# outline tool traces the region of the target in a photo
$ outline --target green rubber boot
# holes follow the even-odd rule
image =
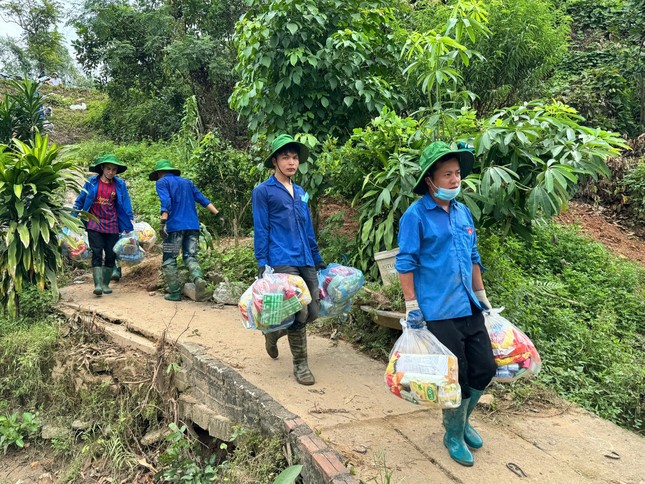
[[[206,282],[203,278],[203,273],[201,268],[195,259],[192,259],[187,262],[187,266],[189,270],[191,279],[195,286],[195,297],[196,301],[203,301],[209,298],[206,292]]]
[[[265,347],[268,354],[272,359],[278,358],[279,354],[277,346],[277,343],[280,338],[288,334],[286,329],[280,330],[264,334],[265,338]]]
[[[464,431],[466,423],[466,413],[470,399],[462,399],[461,405],[455,409],[443,409],[443,423],[446,430],[443,441],[449,452],[451,458],[460,464],[466,466],[472,466],[474,463],[474,459],[464,440]]]
[[[111,294],[112,290],[109,286],[113,270],[113,268],[109,267],[104,267],[102,268],[103,272],[103,293],[106,294]]]
[[[122,272],[121,268],[115,265],[115,266],[112,272],[111,279],[113,281],[118,282],[122,276]]]
[[[167,266],[163,268],[163,272],[166,280],[166,283],[168,287],[169,293],[164,296],[164,299],[171,301],[181,301],[181,289],[182,285],[178,274],[177,268],[172,266]]]
[[[93,267],[92,270],[93,277],[94,287],[93,293],[97,296],[101,296],[103,293],[103,278],[102,267]]]
[[[464,433],[464,439],[467,445],[473,448],[478,449],[483,446],[483,440],[476,430],[469,424],[469,418],[484,391],[477,390],[470,388],[470,398],[466,413],[466,423]]]
[[[296,331],[287,331],[288,339],[290,347],[293,357],[294,375],[298,383],[304,385],[312,385],[315,383],[315,379],[308,366],[307,357],[307,343],[306,326]]]

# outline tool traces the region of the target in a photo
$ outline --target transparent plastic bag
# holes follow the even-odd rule
[[[427,328],[415,329],[407,327],[406,321],[402,319],[401,324],[403,332],[393,347],[385,374],[385,381],[390,392],[399,397],[412,403],[440,408],[458,408],[461,402],[461,390],[458,380],[458,361],[455,355],[438,340]]]
[[[498,308],[484,313],[486,327],[490,337],[495,361],[498,367],[493,381],[504,382],[512,382],[522,378],[529,378],[538,374],[541,368],[541,359],[533,343],[527,335],[509,321],[500,315],[504,308]]]
[[[318,272],[318,277],[320,301],[320,307],[319,316],[324,317],[338,316],[351,311],[351,299],[362,287],[364,283],[364,275],[360,270],[350,267],[332,263],[327,266],[327,268]]]
[[[61,242],[63,250],[63,255],[68,256],[71,260],[78,261],[82,261],[90,258],[91,254],[86,232],[78,233],[73,232],[65,226],[57,237]]]
[[[136,234],[139,242],[141,246],[148,250],[151,247],[155,244],[157,237],[156,233],[152,226],[146,222],[135,222],[134,225],[134,231]]]
[[[289,327],[294,322],[296,313],[311,303],[312,298],[307,285],[301,277],[287,274],[276,273],[268,266],[262,278],[257,279],[242,295],[238,304],[242,319],[243,326],[248,329],[258,329],[266,333]]]
[[[132,231],[132,232],[121,234],[119,239],[113,249],[120,264],[125,266],[130,265],[135,265],[143,261],[144,256],[144,252],[139,243],[136,232]]]

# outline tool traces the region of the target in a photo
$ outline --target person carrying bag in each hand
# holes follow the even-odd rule
[[[460,191],[461,182],[472,170],[474,159],[472,152],[466,149],[453,150],[447,143],[434,142],[425,149],[420,159],[421,174],[413,191],[423,197],[411,205],[401,218],[398,239],[400,249],[394,266],[399,273],[406,305],[406,317],[409,327],[422,328],[427,325],[429,331],[458,358],[458,378],[462,393],[462,402],[459,408],[442,410],[445,430],[444,443],[453,459],[462,465],[473,466],[474,458],[468,447],[476,449],[482,447],[484,441],[468,421],[476,404],[497,371],[491,344],[482,312],[491,308],[485,292],[481,274],[482,268],[477,246],[477,237],[471,213],[465,205],[454,200]]]
[[[307,161],[308,149],[304,144],[297,142],[289,135],[283,134],[275,138],[271,145],[271,153],[264,162],[265,168],[272,168],[276,171],[270,178],[256,187],[252,193],[254,228],[254,251],[258,264],[259,277],[262,277],[266,265],[272,267],[274,272],[302,276],[311,294],[312,301],[307,307],[297,313],[295,321],[288,329],[265,334],[265,348],[270,357],[274,359],[279,355],[277,345],[279,338],[287,334],[293,358],[293,370],[297,382],[303,385],[312,385],[316,381],[308,366],[306,325],[317,318],[319,310],[319,292],[317,270],[327,268],[320,255],[314,232],[308,204],[309,196],[301,187],[293,182],[292,178],[298,171],[299,164]]]

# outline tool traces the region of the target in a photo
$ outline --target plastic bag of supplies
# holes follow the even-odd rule
[[[116,255],[117,260],[123,265],[135,265],[141,262],[144,256],[144,252],[139,243],[136,232],[132,231],[132,232],[121,234],[119,239],[113,249]]]
[[[157,238],[156,233],[152,226],[146,222],[135,222],[134,225],[134,232],[136,233],[139,243],[143,247],[147,250],[155,244]]]
[[[248,329],[258,329],[266,333],[289,327],[295,320],[296,313],[311,303],[312,298],[307,285],[301,277],[282,273],[275,273],[268,266],[263,276],[255,281],[244,293],[240,298],[238,305],[242,318],[243,326]]]
[[[385,375],[386,384],[391,393],[403,399],[416,404],[432,406],[439,408],[458,408],[461,402],[461,390],[458,380],[458,361],[455,355],[438,340],[427,328],[413,329],[408,327],[406,321],[402,319],[401,324],[403,332],[395,344],[391,352]]]
[[[63,254],[68,256],[71,259],[75,261],[81,261],[87,259],[91,256],[89,245],[86,232],[80,233],[73,232],[65,226],[57,237],[61,240],[61,244],[63,249]]]
[[[364,275],[360,270],[350,267],[332,263],[327,266],[327,268],[318,272],[319,291],[320,299],[320,308],[319,315],[322,317],[338,316],[347,313],[351,310],[351,299],[362,287],[364,283]]]
[[[494,358],[498,368],[493,381],[506,382],[511,382],[521,378],[527,378],[537,375],[541,368],[541,359],[532,341],[518,328],[509,321],[500,315],[504,308],[498,308],[484,313],[486,326],[492,345]]]

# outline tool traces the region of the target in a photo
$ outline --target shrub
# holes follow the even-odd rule
[[[548,225],[537,229],[529,242],[509,235],[503,239],[494,233],[480,234],[480,249],[484,265],[490,269],[484,275],[489,298],[495,306],[505,306],[504,316],[516,324],[534,340],[543,359],[543,370],[537,381],[556,390],[559,394],[601,416],[638,432],[643,431],[643,421],[640,408],[645,374],[639,355],[643,350],[643,334],[642,315],[645,310],[645,269],[611,256],[601,244],[591,242],[578,235],[576,228]]]
[[[627,197],[628,208],[631,214],[633,214],[632,222],[639,223],[645,226],[645,163],[639,163],[634,169],[627,173],[621,184]]]

